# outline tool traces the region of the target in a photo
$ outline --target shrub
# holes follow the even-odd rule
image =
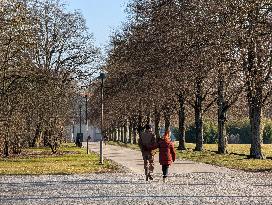
[[[272,121],[270,120],[264,120],[263,136],[263,140],[264,144],[271,144],[272,142]]]
[[[248,119],[242,119],[244,120],[240,120],[227,122],[226,127],[227,135],[230,136],[235,136],[239,138],[239,140],[238,140],[240,144],[249,144],[251,143],[250,130],[250,124]],[[238,143],[234,141],[233,143]],[[230,143],[232,143],[231,140]]]
[[[250,124],[249,119],[243,119],[241,120],[231,121],[226,123],[226,130],[228,138],[228,142],[231,144],[251,144],[250,129]],[[218,133],[217,129],[217,123],[215,122],[210,121],[206,120],[208,121],[203,122],[203,133],[204,143],[211,144],[216,143],[218,142],[217,133]],[[272,120],[267,119],[263,119],[263,139],[265,144],[269,144],[272,143]],[[186,132],[186,142],[191,143],[195,143],[196,139],[195,136],[196,136],[194,124],[192,124],[187,127]],[[174,134],[176,137],[177,140],[178,138],[178,128],[175,128]]]
[[[216,143],[218,142],[217,137],[217,124],[214,122],[210,121],[206,121],[204,122],[203,123],[203,133],[204,143],[211,144]],[[186,142],[193,143],[195,143],[196,139],[196,133],[195,129],[194,124],[190,124],[186,130],[186,134],[185,132],[186,138]]]

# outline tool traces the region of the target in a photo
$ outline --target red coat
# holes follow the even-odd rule
[[[157,144],[157,146],[159,149],[159,161],[161,165],[171,165],[173,161],[174,162],[176,158],[176,154],[175,150],[174,145],[171,141],[168,142],[164,140],[160,140]]]

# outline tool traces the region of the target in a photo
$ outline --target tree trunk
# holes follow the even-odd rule
[[[41,126],[39,125],[38,124],[35,131],[35,135],[32,141],[31,146],[32,147],[38,147],[38,143],[41,133]]]
[[[12,143],[11,145],[12,153],[18,155],[19,153],[20,155],[22,151],[22,147],[20,141],[20,135],[19,137],[16,135],[15,134],[12,138]]]
[[[133,124],[133,144],[137,144],[137,127],[135,121]]]
[[[106,136],[108,136],[108,140],[111,141],[112,141],[112,129],[111,128],[107,128],[106,131]]]
[[[127,145],[128,141],[129,137],[128,138],[129,133],[128,122],[126,119],[124,126],[124,141]]]
[[[121,142],[125,143],[124,142],[124,138],[125,136],[124,132],[124,128],[123,124],[120,128],[121,132]]]
[[[150,110],[147,115],[147,117],[146,124],[150,124],[151,123],[151,119],[150,114],[151,116],[150,112]]]
[[[227,149],[227,141],[226,130],[225,125],[227,108],[226,105],[224,93],[225,86],[223,74],[220,71],[218,77],[219,77],[218,86],[218,153],[221,154],[225,154],[228,152]]]
[[[179,112],[179,143],[178,150],[186,150],[185,141],[185,107],[184,103],[185,105],[185,100],[183,95],[181,93],[179,96],[179,103],[180,107]]]
[[[57,153],[58,145],[58,143],[54,140],[49,143],[48,144],[48,145],[50,148],[53,154]],[[54,138],[52,135],[51,138]]]
[[[4,142],[4,144],[3,153],[4,157],[8,157],[9,155],[9,143],[6,139]]]
[[[128,134],[129,139],[129,143],[132,144],[133,142],[132,137],[133,139],[133,126],[131,120],[129,123],[129,136]]]
[[[117,141],[121,141],[121,134],[120,127],[118,127],[117,130]]]
[[[252,141],[250,151],[250,157],[256,159],[264,159],[265,157],[262,153],[262,142],[263,144],[262,135],[262,127],[261,123],[262,113],[262,101],[261,103],[262,95],[262,88],[258,88],[256,91],[256,96],[252,97],[251,99],[249,111],[250,120],[251,128],[251,137]]]
[[[116,142],[117,140],[117,130],[115,126],[113,129],[113,141]]]
[[[113,131],[112,127],[111,127],[107,129],[109,140],[109,141],[113,141]]]
[[[47,130],[45,130],[43,136],[43,143],[44,147],[48,147],[49,143],[49,131]]]
[[[155,110],[155,121],[154,119],[155,123],[155,135],[158,140],[160,137],[159,125],[160,123],[160,113],[156,108]]]
[[[196,82],[196,86],[195,95],[196,95],[195,102],[194,111],[195,109],[195,122],[196,140],[196,144],[195,151],[203,151],[203,129],[202,108],[202,81],[199,79],[198,78]]]
[[[143,121],[143,119],[140,113],[138,116],[138,126],[137,130],[139,135],[142,134],[140,133],[144,131]]]
[[[262,153],[262,134],[261,136],[262,128],[261,123],[262,113],[263,89],[262,72],[257,67],[256,62],[261,60],[255,59],[257,58],[256,47],[257,47],[255,38],[250,40],[249,47],[247,57],[247,62],[245,68],[247,72],[248,76],[247,83],[247,96],[249,107],[249,112],[251,128],[251,140],[250,157],[256,159],[263,159],[266,157]],[[250,12],[249,19],[250,25],[254,18],[254,14]]]

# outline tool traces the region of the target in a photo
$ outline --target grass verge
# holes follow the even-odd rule
[[[247,171],[272,171],[272,145],[263,145],[263,152],[266,156],[268,158],[264,160],[252,159],[248,158],[250,147],[250,145],[246,144],[229,144],[228,149],[229,153],[225,155],[220,155],[216,153],[217,149],[217,144],[204,144],[204,152],[197,152],[193,151],[195,144],[186,143],[187,151],[177,151],[178,158],[192,160],[192,161],[201,162],[214,165],[235,169]]]
[[[234,169],[240,170],[257,172],[258,171],[268,171],[272,172],[272,144],[267,145],[263,145],[263,152],[266,156],[268,158],[264,160],[252,159],[248,159],[249,151],[251,146],[247,144],[229,144],[228,147],[229,154],[224,155],[220,155],[216,153],[217,149],[217,144],[204,144],[204,152],[197,152],[193,151],[195,144],[187,143],[186,144],[187,151],[181,151],[177,150],[177,158],[195,161],[229,168]],[[129,144],[125,144],[120,142],[109,142],[109,144],[120,146],[132,149],[139,150],[138,145]],[[177,148],[179,142],[175,142],[175,147]]]
[[[135,150],[140,150],[139,146],[137,144],[133,144],[127,143],[127,144],[120,142],[114,142],[110,141],[106,143],[110,144],[108,145],[112,145],[119,146],[129,148]]]
[[[77,147],[72,144],[63,144],[60,148],[57,154],[52,154],[50,148],[39,148],[27,149],[23,150],[22,154],[18,156],[12,156],[8,158],[0,158],[0,175],[36,175],[47,174],[51,175],[62,174],[75,174],[98,173],[115,172],[119,170],[118,166],[112,162],[108,160],[104,160],[104,164],[102,165],[99,164],[99,156],[94,153],[86,154],[86,149],[82,149]]]

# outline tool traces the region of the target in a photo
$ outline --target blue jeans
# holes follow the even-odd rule
[[[164,176],[165,178],[168,174],[169,165],[162,165],[163,178]]]

